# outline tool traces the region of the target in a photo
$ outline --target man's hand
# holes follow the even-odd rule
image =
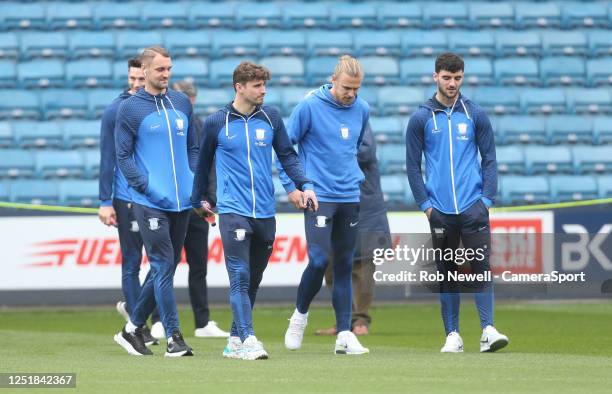
[[[316,195],[313,190],[305,190],[303,193],[303,198],[305,207],[308,207],[308,203],[309,199],[312,203],[312,211],[315,212],[318,210],[318,201]]]
[[[117,222],[116,213],[113,207],[111,206],[102,206],[99,208],[98,215],[100,221],[104,224],[108,226],[117,226]]]
[[[197,215],[205,219],[209,217],[214,217],[214,212],[213,212],[210,204],[206,201],[201,201],[201,207],[199,208],[194,208],[195,211]]]
[[[293,204],[296,209],[305,209],[306,207],[302,191],[296,189],[290,193],[288,193],[288,197],[289,201]]]
[[[428,219],[430,219],[431,214],[432,210],[431,206],[430,208],[428,208],[425,212]]]

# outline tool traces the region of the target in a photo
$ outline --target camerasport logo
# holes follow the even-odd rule
[[[121,265],[121,252],[118,238],[67,238],[34,243],[28,245],[27,258],[23,265],[27,267],[40,268],[70,266],[98,266]],[[306,263],[307,255],[306,241],[303,236],[293,235],[278,235],[274,243],[272,254],[269,261],[270,264],[286,264],[294,262],[299,264]],[[220,236],[210,238],[209,249],[209,263],[216,264],[224,264],[223,248]],[[186,263],[185,250],[183,249],[180,263]],[[143,264],[149,263],[145,253],[143,252]]]
[[[543,225],[542,218],[518,219],[491,219],[491,250],[490,261],[491,269],[493,274],[500,274],[505,271],[511,271],[514,273],[540,273],[544,272],[543,256]]]

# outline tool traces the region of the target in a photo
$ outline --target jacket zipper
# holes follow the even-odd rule
[[[256,215],[256,196],[254,188],[254,176],[252,163],[250,155],[250,135],[248,125],[248,120],[260,111],[255,111],[252,115],[245,119],[243,116],[232,112],[232,114],[241,118],[245,123],[245,132],[247,147],[247,160],[249,167],[250,176],[251,184],[252,204],[252,208],[253,218],[257,218]]]
[[[175,188],[175,193],[178,207],[178,211],[181,211],[181,207],[179,197],[177,179],[176,174],[176,170],[174,154],[172,138],[172,133],[169,119],[168,114],[163,102],[163,96],[160,101],[165,115],[167,125],[170,148],[171,157],[172,161],[173,177]]]

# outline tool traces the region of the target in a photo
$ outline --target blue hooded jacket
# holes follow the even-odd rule
[[[115,138],[117,163],[121,171],[125,176],[130,187],[131,202],[157,209],[176,212],[191,209],[190,194],[198,152],[196,132],[194,128],[192,104],[184,94],[168,89],[166,93],[154,96],[142,89],[122,102],[118,110],[115,129]]]
[[[252,218],[265,218],[274,217],[275,210],[274,186],[272,180],[272,148],[291,178],[302,190],[307,188],[312,189],[312,184],[305,177],[296,154],[290,142],[282,119],[276,109],[266,106],[256,107],[251,115],[240,114],[232,105],[228,105],[206,118],[196,174],[194,180],[191,201],[194,207],[200,207],[208,192],[209,176],[214,156],[217,179],[217,207],[220,214],[233,213]]]
[[[461,94],[451,109],[447,108],[432,97],[411,116],[406,133],[406,165],[408,179],[416,202],[423,212],[432,207],[446,214],[458,214],[466,210],[475,202],[480,199],[489,207],[493,204],[497,191],[497,170],[494,135],[489,119],[483,110]],[[424,151],[427,183],[424,183],[421,170],[421,160]],[[479,151],[482,159],[478,161]]]
[[[314,182],[314,190],[319,201],[328,202],[360,202],[360,184],[364,180],[364,176],[358,165],[357,154],[369,117],[369,105],[358,96],[352,104],[347,106],[338,103],[331,94],[331,84],[327,84],[308,94],[304,100],[298,104],[291,114],[287,127],[292,144],[298,144],[298,154],[306,176]],[[281,182],[288,194],[295,190],[295,186],[278,165]]]
[[[115,144],[114,133],[116,116],[119,105],[126,99],[132,96],[126,90],[116,97],[106,109],[102,117],[100,135],[100,149],[101,153],[100,162],[99,189],[100,206],[111,206],[113,197],[126,201],[130,201],[130,196],[127,181],[116,165]]]

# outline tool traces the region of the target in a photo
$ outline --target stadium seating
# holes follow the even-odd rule
[[[114,57],[115,51],[115,38],[113,34],[109,32],[75,31],[68,36],[68,54],[70,58],[91,57],[99,57],[110,58]]]
[[[612,94],[610,90],[606,88],[600,88],[596,89],[592,88],[573,88],[567,90],[569,112],[573,112],[579,114],[589,114],[593,115],[600,114],[608,114],[612,113]]]
[[[58,124],[54,122],[47,122],[26,121],[22,122],[17,122],[13,123],[13,128],[16,146],[23,148],[53,148],[58,149],[63,148],[64,143],[62,132]]]
[[[375,5],[374,3],[356,3],[341,2],[330,4],[330,26],[336,29],[363,28],[375,28],[377,25],[377,15]]]
[[[275,31],[262,33],[260,37],[260,48],[259,50],[262,56],[273,56],[282,55],[299,56],[303,57],[306,55],[307,51],[306,37],[304,33],[297,31],[284,32],[282,35]]]
[[[70,120],[59,123],[59,125],[62,131],[64,143],[64,145],[67,149],[84,148],[91,148],[99,145],[100,135],[100,122],[96,120],[91,121],[75,120]]]
[[[373,134],[378,142],[383,143],[400,143],[404,140],[405,129],[401,118],[397,117],[370,117],[369,119]]]
[[[571,152],[569,148],[565,146],[548,147],[536,146],[529,146],[524,149],[525,157],[525,161],[527,174],[531,175],[544,174],[555,174],[559,173],[572,174],[574,171]]]
[[[541,53],[541,39],[538,33],[530,31],[519,32],[509,31],[499,31],[496,35],[496,48],[497,56],[526,56],[539,57]]]
[[[494,55],[495,51],[495,41],[492,33],[487,31],[480,31],[476,32],[470,31],[465,32],[457,32],[449,36],[449,47],[452,51],[461,55],[462,56],[485,56],[489,57]]]
[[[400,2],[389,1],[379,3],[378,10],[378,16],[379,26],[381,29],[396,28],[420,28],[423,24],[421,8],[419,4],[406,2]]]
[[[406,169],[405,162],[406,149],[404,144],[388,144],[382,145],[378,146],[377,152],[380,167],[382,173],[389,174],[397,173],[398,174],[405,174]]]
[[[586,66],[586,75],[588,82],[589,86],[596,86],[605,85],[609,86],[612,85],[612,75],[610,71],[612,66],[612,56],[607,58],[597,59],[592,59],[587,61]]]
[[[175,31],[169,31],[164,34],[164,44],[173,57],[179,58],[180,57],[191,56],[206,57],[210,56],[212,49],[212,42],[209,34],[204,31],[191,31],[177,30]]]
[[[12,128],[11,123],[3,121],[0,124],[0,148],[8,148],[13,146],[14,142],[14,137]]]
[[[580,117],[568,115],[557,115],[550,117],[547,121],[547,136],[548,142],[552,144],[566,143],[591,143],[593,140],[593,136],[591,123],[591,119],[587,117]]]
[[[234,3],[218,2],[213,4],[204,2],[198,2],[191,5],[189,12],[189,24],[191,29],[212,28],[234,28]]]
[[[607,144],[612,143],[612,117],[598,117],[593,119],[593,131],[594,141],[598,144]]]
[[[11,32],[7,32],[3,33],[0,33],[0,59],[16,59],[19,55],[20,50],[18,43],[18,37],[15,33]]]
[[[233,100],[231,89],[207,89],[206,91],[198,95],[196,99],[195,110],[200,116],[206,116],[216,111],[220,108],[224,106]]]
[[[501,146],[496,148],[496,155],[498,166],[498,170],[500,174],[523,174],[526,172],[525,167],[525,162],[523,150],[521,147],[514,145],[512,146]]]
[[[236,26],[237,29],[266,28],[279,28],[282,24],[282,12],[280,7],[270,7],[270,5],[265,3],[251,2],[246,2],[236,6],[235,10]]]
[[[141,7],[142,19],[142,25],[146,30],[164,28],[184,28],[188,25],[187,9],[184,3],[170,2],[155,2],[147,2]]]
[[[111,2],[101,2],[93,4],[93,13],[96,26],[99,29],[125,28],[132,29],[140,27],[141,15],[140,4],[128,2],[122,3],[120,8],[117,3]]]
[[[58,192],[59,196],[59,200],[62,205],[75,206],[83,206],[87,207],[92,206],[97,206],[98,202],[98,180],[64,180],[59,183],[59,188]]]
[[[495,72],[495,78],[497,82],[506,85],[539,85],[538,65],[535,59],[528,58],[506,58],[495,60],[494,66]]]
[[[47,25],[48,28],[56,30],[65,29],[90,29],[93,27],[92,8],[90,4],[86,3],[75,3],[49,2],[46,7]]]
[[[273,56],[271,57],[265,57],[260,59],[260,63],[267,67],[273,76],[270,82],[273,85],[304,85],[305,69],[302,59],[303,58],[282,56]]]
[[[502,203],[505,205],[518,205],[544,203],[549,202],[550,198],[550,188],[546,177],[542,176],[533,177],[523,176],[506,176],[501,178],[501,187]]]
[[[598,177],[598,182],[599,198],[612,198],[612,176],[600,176],[602,177]]]
[[[12,90],[2,89],[0,92],[0,119],[38,119],[42,118],[39,103],[39,95],[31,91],[21,90]]]
[[[37,176],[41,178],[65,178],[67,177],[76,178],[84,177],[85,173],[82,153],[72,150],[40,150],[35,153],[35,166]]]
[[[15,88],[16,86],[17,74],[16,65],[13,60],[0,60],[0,88]]]
[[[558,4],[550,2],[539,3],[529,2],[520,2],[515,4],[515,12],[516,28],[524,29],[537,28],[556,28],[560,27],[561,21],[561,11]]]
[[[599,173],[612,173],[612,155],[610,155],[609,147],[597,146],[577,146],[572,148],[575,171],[578,173],[590,173],[594,174]]]
[[[44,91],[41,94],[41,105],[45,119],[66,118],[84,118],[87,112],[87,101],[85,92],[78,90],[53,89]]]
[[[22,203],[51,205],[55,205],[59,203],[59,186],[56,181],[34,180],[16,180],[12,182],[11,181],[9,201],[17,203]]]
[[[185,79],[194,82],[197,86],[208,85],[208,65],[206,61],[200,58],[180,58],[180,59],[173,59],[172,78],[176,81]]]
[[[540,71],[543,84],[548,85],[584,85],[586,81],[585,66],[584,61],[580,58],[556,56],[554,57],[545,57],[540,62]]]
[[[246,57],[253,56],[257,56],[259,51],[259,41],[257,35],[246,31],[220,31],[212,36],[212,47],[213,55],[217,57],[238,56]]]
[[[67,85],[74,88],[91,87],[109,87],[113,86],[113,73],[111,61],[104,59],[82,59],[66,63],[66,77]]]
[[[31,152],[17,149],[3,149],[0,155],[0,178],[29,178],[34,176],[35,172],[35,166],[34,157]]]
[[[542,40],[543,54],[546,56],[585,56],[588,49],[586,35],[579,31],[546,31],[542,33]]]
[[[503,135],[502,143],[506,144],[527,143],[543,144],[547,142],[547,133],[546,120],[544,117],[534,116],[505,116],[500,119],[498,123],[499,132]]]
[[[115,89],[96,89],[88,91],[87,102],[87,113],[89,118],[96,119],[101,118],[101,117],[105,110],[112,101],[120,95],[120,91]],[[128,78],[124,76],[124,81]]]
[[[21,87],[30,88],[34,88],[39,87],[43,88],[56,87],[63,87],[65,83],[64,62],[55,59],[51,60],[44,60],[31,60],[33,61],[19,63],[17,71],[18,75],[18,81]]]
[[[323,3],[316,2],[312,3],[287,3],[283,8],[283,17],[284,27],[288,29],[303,28],[325,28],[329,26],[329,12],[327,4]]]
[[[21,55],[24,59],[41,58],[39,57],[47,58],[52,57],[59,58],[63,58],[67,57],[68,47],[68,41],[65,34],[60,32],[30,32],[21,35],[21,44],[20,49]]]
[[[567,112],[567,103],[565,90],[558,88],[527,88],[521,90],[520,94],[521,104],[521,112],[525,114],[539,114],[543,115],[562,114]]]
[[[46,24],[46,18],[44,4],[40,3],[3,2],[0,6],[0,24],[4,30],[29,29],[43,29]]]
[[[399,57],[401,54],[401,44],[400,35],[394,31],[369,31],[356,33],[354,41],[355,51],[357,56],[369,56],[373,55],[384,56],[390,56]]]
[[[596,199],[598,196],[598,186],[595,178],[587,176],[555,176],[550,178],[551,196],[552,202],[556,202],[576,200],[581,200]]]

